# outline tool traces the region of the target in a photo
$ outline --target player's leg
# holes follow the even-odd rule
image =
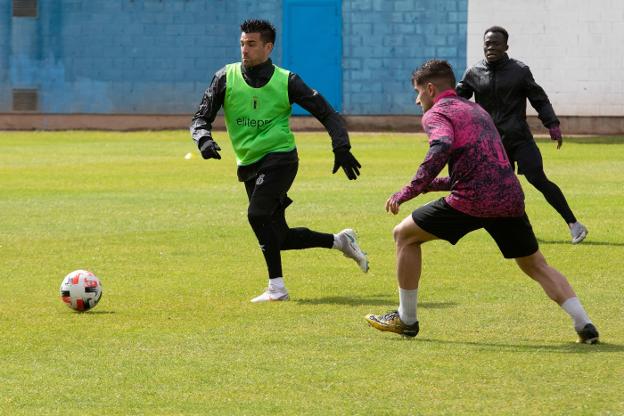
[[[485,227],[486,231],[493,237],[504,257],[509,259],[513,258],[523,272],[540,284],[546,294],[566,311],[574,321],[574,325],[581,341],[592,343],[597,342],[598,334],[580,303],[567,279],[557,270],[548,264],[539,249],[538,244],[528,217],[524,216],[516,218],[495,219],[489,220]]]
[[[311,230],[305,227],[290,228],[285,217],[285,210],[293,201],[286,196],[273,216],[273,225],[280,237],[280,246],[282,250],[295,250],[313,248],[332,248],[334,238],[333,234],[319,232]]]
[[[411,215],[410,215],[394,228],[393,233],[395,242],[397,263],[397,278],[399,289],[399,306],[398,310],[379,315],[369,314],[365,318],[370,325],[379,330],[394,332],[409,337],[415,337],[419,331],[419,323],[417,319],[417,301],[418,287],[421,273],[422,257],[421,244],[438,238],[417,225]]]
[[[593,344],[599,342],[599,335],[597,330],[588,316],[571,286],[565,276],[552,266],[548,265],[540,250],[529,256],[520,258],[516,258],[516,262],[525,273],[540,284],[547,295],[556,302],[567,312],[574,322],[574,327],[579,337],[577,342]]]
[[[471,231],[480,228],[479,221],[451,208],[442,198],[416,210],[395,227],[393,232],[395,241],[397,261],[397,278],[399,289],[400,306],[398,310],[382,315],[369,314],[365,318],[369,324],[379,330],[393,332],[412,337],[417,335],[419,328],[417,317],[417,297],[422,265],[422,256],[421,245],[426,242],[437,239],[443,239],[455,244],[462,236]]]
[[[285,218],[285,210],[293,201],[286,196],[280,207],[273,215],[273,225],[280,237],[280,246],[282,250],[306,249],[311,248],[333,248],[342,252],[344,256],[353,259],[358,265],[363,272],[368,272],[369,266],[367,255],[361,249],[357,241],[357,236],[354,230],[350,229],[346,229],[336,234],[323,233],[311,230],[305,227],[300,227],[290,228]]]
[[[548,265],[541,251],[537,250],[536,252],[528,256],[516,258],[515,260],[522,271],[534,280],[540,284],[547,296],[560,305],[569,299],[576,296],[572,288],[566,278],[558,271],[554,268]]]
[[[393,236],[395,243],[397,264],[396,265],[396,272],[399,289],[407,290],[418,290],[422,267],[422,255],[421,244],[439,238],[426,231],[416,224],[411,214],[395,227],[393,231]]]
[[[249,197],[248,220],[257,238],[267,266],[269,278],[269,285],[265,292],[251,301],[256,302],[278,300],[287,300],[289,296],[284,284],[280,251],[281,239],[277,229],[273,226],[273,218],[275,211],[279,209],[296,175],[297,169],[297,163],[278,167],[259,172],[258,176],[245,182],[245,186]]]
[[[553,182],[548,179],[544,171],[543,165],[543,161],[540,150],[534,142],[530,142],[516,149],[514,155],[518,164],[518,173],[524,175],[529,183],[542,193],[549,204],[558,212],[568,225],[572,238],[572,243],[576,244],[584,240],[588,232],[585,226],[579,222],[577,220],[569,206],[567,201],[561,189]]]

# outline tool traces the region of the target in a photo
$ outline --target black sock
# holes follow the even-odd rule
[[[334,240],[333,234],[330,234],[313,231],[307,228],[301,227],[289,229],[281,246],[282,250],[303,249],[318,247],[321,248],[332,248]]]

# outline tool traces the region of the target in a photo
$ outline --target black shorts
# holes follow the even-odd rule
[[[479,218],[465,214],[453,208],[447,204],[443,197],[413,211],[412,218],[419,227],[431,234],[454,245],[465,235],[473,231],[484,228],[495,241],[505,258],[515,258],[528,256],[538,251],[538,243],[526,214],[520,217]]]
[[[523,142],[510,147],[504,146],[513,169],[517,163],[518,170],[518,174],[522,174],[525,175],[534,172],[543,172],[543,161],[541,153],[536,143],[532,141]]]
[[[298,169],[298,161],[284,165],[270,166],[260,169],[256,174],[244,182],[249,201],[248,214],[255,216],[265,216],[270,217],[278,214],[283,216],[284,210],[293,202],[287,195],[287,194],[296,176]]]

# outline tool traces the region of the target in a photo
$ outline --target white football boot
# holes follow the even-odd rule
[[[289,295],[286,287],[277,289],[275,288],[267,287],[264,292],[260,295],[256,297],[251,300],[252,303],[266,302],[279,301],[285,301],[289,300]]]
[[[357,235],[353,229],[344,229],[336,235],[337,242],[336,247],[342,251],[345,257],[353,259],[364,273],[368,272],[369,268],[369,262],[366,253],[362,251],[357,242]]]
[[[570,231],[572,238],[572,244],[577,244],[583,241],[586,237],[588,233],[587,229],[584,225],[577,221],[569,226],[570,227]]]

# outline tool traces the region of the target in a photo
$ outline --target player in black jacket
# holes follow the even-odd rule
[[[487,29],[484,34],[484,51],[485,59],[467,69],[462,79],[457,85],[456,90],[459,96],[469,99],[474,94],[475,100],[491,115],[502,138],[505,149],[511,162],[518,165],[518,174],[523,174],[530,183],[543,194],[548,203],[561,215],[568,225],[572,238],[572,243],[577,244],[584,240],[588,232],[587,228],[576,219],[559,187],[547,178],[543,168],[542,156],[535,142],[526,120],[526,98],[536,110],[543,125],[549,129],[551,139],[558,141],[557,150],[562,146],[562,137],[558,119],[544,90],[536,83],[528,66],[521,62],[508,57],[508,32],[503,28],[496,25]]]

